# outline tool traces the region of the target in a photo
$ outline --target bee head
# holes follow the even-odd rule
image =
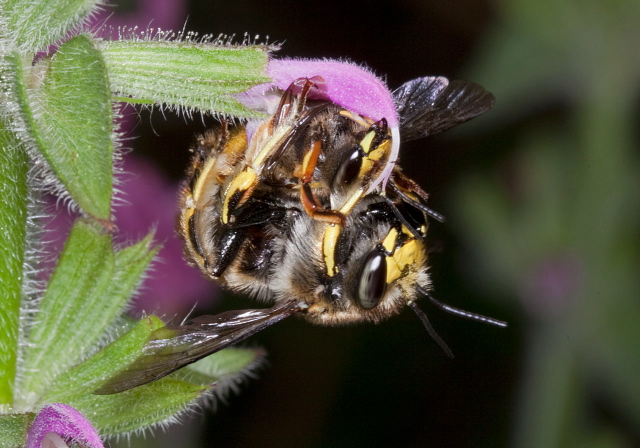
[[[293,227],[278,277],[279,281],[286,283],[276,289],[289,291],[306,305],[305,317],[312,322],[325,325],[346,324],[360,322],[378,322],[398,313],[408,301],[418,297],[417,287],[428,289],[430,285],[427,269],[427,249],[423,239],[416,236],[396,218],[391,206],[376,195],[371,195],[360,201],[347,217],[344,225],[329,224],[310,219],[302,214]]]

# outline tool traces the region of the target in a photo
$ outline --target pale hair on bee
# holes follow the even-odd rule
[[[294,313],[318,325],[335,325],[382,321],[409,306],[418,316],[429,333],[449,356],[453,356],[414,301],[424,297],[441,309],[463,317],[505,327],[504,322],[454,308],[433,299],[428,271],[428,248],[426,240],[429,218],[441,221],[445,219],[427,206],[428,195],[402,172],[397,163],[400,142],[433,135],[486,112],[493,106],[494,96],[475,83],[428,76],[409,81],[391,93],[381,80],[359,67],[336,61],[273,61],[269,66],[275,83],[261,87],[258,94],[278,100],[267,119],[239,125],[222,120],[220,126],[197,138],[193,159],[181,194],[178,230],[185,242],[185,253],[190,262],[223,287],[272,305],[265,309],[232,311],[213,316],[201,316],[179,325],[164,327],[148,344],[144,355],[95,393],[117,393],[154,380],[246,338]]]

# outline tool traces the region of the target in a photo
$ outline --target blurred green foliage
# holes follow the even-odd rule
[[[640,166],[638,138],[638,95],[640,84],[640,27],[640,1],[538,1],[513,0],[502,4],[500,21],[481,46],[469,77],[488,88],[499,99],[488,124],[498,129],[519,120],[521,124],[513,141],[506,171],[503,166],[469,176],[457,189],[457,223],[471,255],[477,286],[522,313],[526,322],[527,358],[524,366],[513,444],[518,447],[619,447],[634,445],[624,427],[640,428],[640,278],[637,272],[640,262]],[[605,418],[597,410],[604,407],[612,416]]]

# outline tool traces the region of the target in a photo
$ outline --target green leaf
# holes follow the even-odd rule
[[[265,74],[268,58],[268,48],[261,46],[228,46],[174,41],[170,42],[163,41],[122,40],[110,42],[104,41],[99,44],[108,68],[112,91],[121,96],[131,96],[130,102],[166,104],[178,107],[231,115],[248,118],[260,116],[257,112],[250,110],[233,98],[233,94],[242,92],[256,85],[271,81]]]
[[[97,389],[107,380],[123,370],[132,362],[141,355],[151,333],[155,330],[164,326],[161,320],[153,315],[143,319],[133,326],[133,328],[116,340],[83,362],[74,367],[56,379],[40,402],[39,406],[56,402],[75,403],[80,400],[88,400],[84,396],[98,397],[92,393]]]
[[[163,326],[162,322],[154,315],[142,320],[129,332],[87,360],[60,377],[52,386],[50,390],[40,404],[55,402],[64,402],[72,406],[89,418],[102,435],[113,435],[144,428],[169,419],[182,410],[207,389],[203,385],[191,383],[170,377],[114,395],[97,395],[92,392],[100,387],[107,379],[114,376],[141,355],[151,332]]]
[[[0,415],[0,448],[19,448],[24,447],[26,440],[26,435],[29,428],[35,417],[35,414],[26,414]]]
[[[110,287],[109,295],[112,309],[112,318],[117,317],[122,310],[122,305],[130,301],[145,272],[152,260],[159,250],[159,247],[153,247],[153,234],[150,234],[141,241],[133,245],[116,252],[115,265],[115,276]],[[114,306],[113,303],[121,304]]]
[[[42,395],[47,387],[58,375],[83,359],[104,336],[104,332],[111,326],[122,312],[155,252],[149,248],[151,241],[149,237],[137,244],[117,253],[112,252],[111,238],[86,221],[80,220],[74,226],[40,305],[38,316],[41,320],[34,327],[29,337],[29,346],[24,355],[24,369],[26,373],[21,384],[21,393],[33,400]]]
[[[0,122],[0,181],[0,240],[0,404],[10,404],[13,400],[13,390],[16,371],[16,359],[18,344],[18,329],[22,291],[27,212],[27,174],[28,168],[26,154],[15,139],[14,135]]]
[[[97,0],[41,0],[35,1],[13,0],[4,0],[2,8],[3,19],[7,21],[10,37],[23,53],[31,53],[53,44],[95,11],[101,2]]]
[[[247,369],[250,370],[259,365],[264,356],[264,349],[257,349],[230,347],[216,353],[200,360],[174,373],[175,376],[181,377],[195,383],[204,384],[210,384],[228,378],[235,376],[240,372]]]
[[[37,123],[38,149],[69,193],[86,213],[100,220],[109,221],[111,211],[113,135],[112,106],[106,69],[100,53],[87,35],[81,35],[65,43],[50,60],[46,60],[36,69],[46,70],[43,82],[34,92],[33,107]]]
[[[173,419],[175,415],[185,410],[188,404],[207,390],[203,386],[194,384],[168,376],[160,380],[113,395],[85,395],[73,400],[69,404],[80,411],[91,420],[94,426],[103,436],[116,435],[146,428]]]
[[[264,355],[262,350],[230,348],[217,353],[194,364],[159,380],[114,395],[83,395],[77,394],[67,402],[89,417],[101,434],[108,436],[138,430],[159,424],[175,418],[177,414],[185,410],[199,397],[214,390],[219,393],[220,380],[224,380],[221,385],[235,384],[243,378],[243,372],[252,369]],[[69,382],[68,389],[83,383],[90,375],[77,376],[74,382]],[[108,359],[102,359],[102,365],[109,365]],[[98,382],[90,382],[92,387]]]

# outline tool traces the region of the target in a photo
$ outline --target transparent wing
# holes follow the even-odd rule
[[[393,92],[394,99],[400,119],[400,130],[402,141],[408,141],[438,133],[471,119],[488,111],[495,104],[493,95],[477,84],[465,81],[451,81],[443,77],[424,77],[408,81]]]
[[[163,327],[153,332],[143,354],[123,371],[93,393],[103,395],[118,393],[150,382],[163,377],[185,366],[236,343],[301,310],[298,303],[291,301],[266,309],[254,309],[225,312],[217,315],[200,316],[181,325]]]

